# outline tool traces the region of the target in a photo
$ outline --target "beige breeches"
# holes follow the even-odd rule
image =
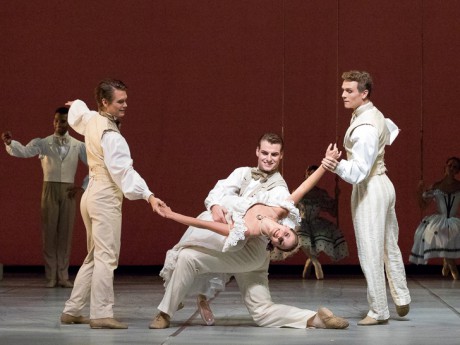
[[[113,289],[113,271],[117,268],[120,249],[121,225],[121,211],[123,194],[116,185],[108,181],[91,179],[90,183],[82,198],[81,205],[81,211],[87,233],[87,245],[88,253],[77,275],[71,295],[65,306],[64,312],[75,316],[79,315],[91,296],[90,313],[90,319],[113,317],[114,294]]]
[[[242,295],[243,300],[250,314],[257,325],[267,327],[281,327],[306,328],[307,320],[316,314],[316,312],[280,304],[276,304],[272,301],[268,285],[268,271],[269,259],[265,242],[259,238],[255,237],[249,239],[243,249],[233,252],[221,252],[198,247],[183,248],[180,252],[175,269],[166,288],[165,294],[158,308],[159,310],[172,316],[184,298],[197,275],[212,272],[230,273],[234,275]]]
[[[385,270],[388,279],[390,290],[394,303],[398,305],[410,304],[410,295],[407,286],[405,271],[401,253],[397,243],[399,231],[395,210],[395,191],[393,185],[387,176],[383,174],[374,176],[357,185],[353,186],[351,202],[352,214],[356,237],[359,260],[367,282],[367,297],[370,309],[367,315],[378,320],[386,320],[390,316],[388,307],[386,291]]]

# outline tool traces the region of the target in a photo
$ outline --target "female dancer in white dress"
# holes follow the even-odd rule
[[[249,236],[262,236],[266,238],[268,250],[273,248],[272,252],[294,250],[298,244],[298,238],[296,232],[288,227],[280,224],[284,218],[288,218],[298,226],[300,219],[298,210],[295,205],[319,180],[326,171],[322,166],[293,192],[288,200],[282,202],[271,200],[268,194],[263,192],[258,193],[252,198],[243,198],[236,196],[227,196],[223,198],[223,204],[231,216],[230,225],[212,221],[211,218],[203,220],[202,214],[199,218],[188,217],[172,211],[169,207],[162,207],[165,217],[190,226],[177,245],[167,252],[164,266],[159,275],[164,279],[166,287],[175,268],[178,255],[183,248],[190,247],[202,247],[218,251],[236,251],[243,247]],[[219,273],[201,274],[195,281],[188,294],[199,294],[203,299],[213,297],[217,291],[223,290],[231,275]],[[341,154],[334,145],[333,149],[327,151],[326,155],[332,155],[338,158]],[[202,311],[202,317],[208,325],[212,324],[213,320],[205,318]]]
[[[424,218],[414,234],[414,244],[410,254],[409,261],[416,264],[426,264],[430,258],[443,258],[443,263],[442,275],[447,276],[450,272],[454,280],[459,279],[459,274],[455,263],[455,259],[460,257],[460,219],[458,215],[458,211],[460,203],[460,181],[454,178],[460,172],[460,159],[456,157],[451,157],[446,162],[444,178],[436,183],[428,190],[424,191],[423,180],[420,186],[420,204],[424,209],[434,199],[437,207],[437,213]]]

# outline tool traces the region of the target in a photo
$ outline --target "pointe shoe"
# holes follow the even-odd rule
[[[150,329],[162,329],[169,328],[170,324],[170,317],[168,314],[161,312],[159,313],[158,313],[152,321],[149,326]]]
[[[81,316],[74,316],[69,314],[63,313],[62,312],[60,319],[61,323],[64,324],[89,324],[90,322],[89,318],[88,318]]]
[[[452,276],[454,280],[458,280],[459,279],[459,275],[456,264],[454,259],[444,259],[445,266],[446,264],[448,268],[449,269]]]
[[[406,305],[402,305],[400,306],[396,305],[396,309],[398,316],[402,317],[406,316],[409,312],[410,308],[410,305],[408,304]]]
[[[93,329],[127,329],[128,325],[124,324],[113,318],[101,318],[97,319],[91,319],[89,323],[90,323],[90,327]]]
[[[311,272],[311,260],[309,257],[306,261],[303,271],[302,276],[303,279],[309,278],[307,277],[310,276]]]
[[[60,281],[58,282],[58,286],[59,286],[63,288],[72,288],[73,286],[72,282],[71,282],[68,280],[64,281]]]
[[[449,275],[450,271],[449,265],[448,264],[445,258],[443,261],[442,275],[445,277],[447,277]]]
[[[384,324],[388,323],[388,320],[377,320],[369,316],[366,316],[366,317],[358,322],[358,325],[363,326],[368,326],[375,325]]]
[[[198,295],[197,300],[197,306],[200,313],[202,319],[206,324],[206,325],[210,326],[214,325],[215,321],[214,316],[207,300],[206,301],[206,297],[202,295]]]
[[[459,278],[459,273],[455,264],[453,265],[448,266],[450,267],[451,274],[454,280],[458,280]]]
[[[317,315],[318,317],[324,325],[324,327],[318,327],[316,328],[337,329],[344,329],[348,327],[349,326],[349,322],[345,319],[340,317],[335,316],[330,310],[324,307],[318,309]]]
[[[324,279],[324,276],[323,272],[322,267],[319,261],[315,260],[317,261],[312,261],[315,271],[315,273],[317,280],[320,280]]]

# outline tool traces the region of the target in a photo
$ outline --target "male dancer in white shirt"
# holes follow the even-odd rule
[[[231,274],[235,277],[245,304],[251,316],[257,325],[265,327],[318,328],[331,328],[342,329],[348,327],[348,320],[335,316],[326,307],[315,311],[274,303],[271,298],[268,283],[268,271],[270,256],[267,250],[267,239],[262,236],[248,237],[237,250],[225,252],[210,249],[206,245],[213,233],[200,229],[193,229],[189,239],[194,238],[196,246],[192,243],[178,253],[174,271],[168,279],[164,296],[158,308],[159,312],[149,326],[152,330],[170,327],[170,319],[178,309],[185,296],[192,290],[196,279],[215,272]],[[227,211],[222,205],[222,200],[225,196],[234,195],[245,199],[254,197],[259,192],[268,193],[271,199],[282,202],[289,198],[290,193],[284,180],[277,170],[283,156],[283,139],[276,134],[266,133],[260,139],[257,145],[258,168],[241,167],[233,171],[227,179],[220,180],[209,194],[205,202],[208,211],[200,215],[200,219],[227,223],[226,216]],[[204,320],[207,324],[212,324],[212,313],[206,300],[198,299],[198,304]],[[285,218],[286,225],[293,223],[291,219]],[[207,289],[202,287],[200,293]],[[226,237],[221,236],[223,242]]]
[[[159,199],[155,198],[142,177],[134,170],[129,148],[118,127],[119,120],[124,117],[127,106],[127,88],[122,81],[111,79],[105,79],[99,83],[95,91],[99,111],[90,111],[84,102],[77,100],[66,103],[70,105],[69,116],[69,124],[79,133],[85,136],[90,178],[88,188],[82,197],[81,206],[82,215],[87,232],[87,240],[88,254],[77,275],[72,293],[61,315],[61,322],[65,324],[78,323],[89,323],[91,328],[123,329],[129,327],[114,318],[113,313],[114,296],[113,287],[113,271],[117,268],[120,248],[122,205],[123,195],[130,200],[143,199],[150,204],[154,212],[162,213],[158,207],[164,203]],[[90,319],[83,317],[80,313],[90,298]]]
[[[68,107],[59,107],[55,112],[53,124],[55,133],[44,138],[36,138],[32,140],[25,146],[13,139],[11,131],[2,132],[2,139],[6,146],[6,150],[11,156],[23,158],[38,156],[40,160],[43,172],[43,185],[41,199],[41,213],[43,252],[45,267],[45,275],[47,280],[46,287],[51,288],[58,286],[70,289],[73,285],[69,280],[68,272],[76,208],[76,194],[81,193],[86,188],[87,180],[86,177],[81,187],[75,186],[74,182],[79,160],[87,165],[86,151],[84,143],[70,136],[68,132]]]
[[[347,160],[343,159],[339,162],[332,158],[324,157],[323,166],[334,172],[347,182],[353,185],[351,200],[351,209],[360,263],[367,282],[367,295],[369,306],[369,311],[364,319],[358,322],[358,325],[375,325],[386,323],[390,317],[386,294],[385,271],[389,282],[390,290],[398,315],[403,316],[407,315],[409,311],[410,296],[407,285],[403,261],[400,250],[397,243],[399,231],[395,210],[395,191],[392,183],[385,173],[386,169],[384,159],[385,145],[390,145],[397,135],[399,130],[391,120],[385,119],[383,115],[370,101],[370,96],[372,89],[372,79],[368,72],[353,71],[343,73],[342,96],[345,108],[353,110],[351,123],[344,137],[344,144],[347,154]]]

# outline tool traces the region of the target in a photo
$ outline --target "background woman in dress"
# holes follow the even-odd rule
[[[460,257],[460,220],[458,216],[458,210],[460,202],[460,181],[454,177],[460,172],[460,158],[456,157],[452,157],[447,159],[444,171],[444,176],[441,180],[436,182],[427,191],[422,180],[419,186],[419,201],[420,205],[423,210],[434,200],[437,208],[437,213],[424,218],[416,230],[414,237],[414,244],[412,248],[409,260],[413,263],[418,264],[426,264],[430,258],[443,258],[443,265],[442,272],[443,276],[448,276],[450,272],[454,280],[459,279],[459,274],[454,260]]]
[[[321,188],[315,186],[299,201],[298,206],[301,216],[301,225],[298,230],[300,247],[307,257],[302,276],[303,278],[307,278],[310,273],[312,264],[315,270],[316,279],[323,279],[324,276],[321,265],[318,259],[318,255],[323,252],[327,255],[334,261],[340,260],[348,256],[348,248],[347,243],[341,231],[334,222],[322,216],[322,213],[326,212],[333,217],[337,218],[337,200],[329,195],[327,191]],[[307,168],[305,176],[307,178],[315,172],[319,167],[315,165],[312,165]]]

